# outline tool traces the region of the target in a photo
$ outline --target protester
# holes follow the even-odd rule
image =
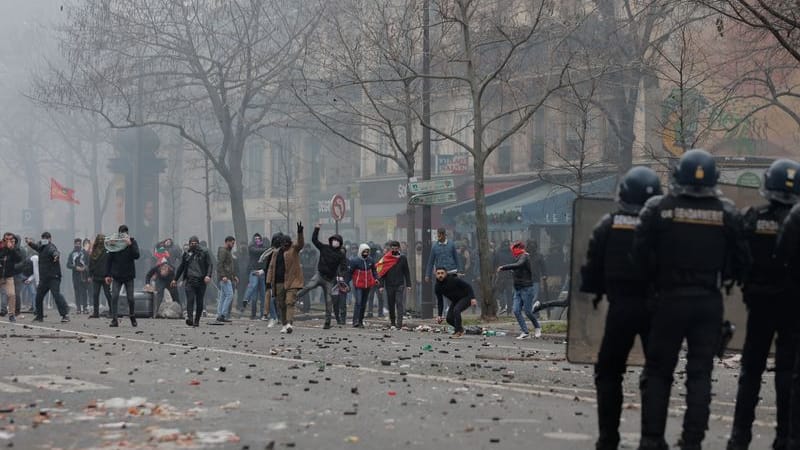
[[[477,302],[472,285],[457,277],[449,276],[447,267],[438,267],[435,272],[436,281],[435,290],[438,312],[437,323],[441,323],[443,319],[444,297],[447,297],[450,301],[450,306],[448,310],[446,320],[449,325],[453,326],[454,332],[450,338],[461,338],[464,334],[464,329],[462,325],[462,312],[471,306],[476,306]]]
[[[112,299],[110,287],[105,281],[106,269],[108,254],[105,248],[105,235],[99,233],[95,239],[89,256],[88,267],[88,274],[92,289],[92,302],[93,310],[89,318],[99,318],[99,302],[100,292],[103,292],[107,301],[107,305],[110,311]]]
[[[112,296],[111,305],[111,327],[118,327],[118,308],[120,292],[124,285],[129,311],[130,322],[133,327],[137,327],[137,321],[135,315],[134,284],[134,280],[136,276],[135,267],[135,261],[140,257],[140,253],[137,241],[128,234],[129,230],[126,225],[120,225],[118,231],[124,238],[126,245],[124,249],[114,252],[109,252],[106,264],[106,274],[105,278],[106,284],[111,285],[111,292]]]
[[[189,238],[189,245],[187,251],[183,253],[180,264],[175,275],[175,279],[170,283],[171,287],[175,287],[182,277],[185,285],[187,297],[187,305],[186,324],[191,327],[198,327],[204,308],[204,301],[207,284],[211,282],[211,276],[213,272],[213,264],[210,256],[206,250],[200,246],[200,241],[195,235]]]
[[[16,273],[15,266],[23,260],[21,249],[16,245],[17,241],[13,233],[7,232],[3,236],[3,240],[0,244],[0,286],[3,290],[7,299],[7,312],[9,322],[16,322],[16,315],[18,311],[16,288],[14,280]]]
[[[230,310],[234,294],[233,289],[234,284],[238,282],[232,251],[235,244],[235,238],[231,236],[226,236],[224,245],[219,247],[217,259],[217,277],[219,285],[219,298],[217,312],[217,322],[230,322]]]
[[[296,299],[298,291],[303,287],[304,282],[299,253],[305,245],[302,222],[297,222],[297,242],[293,243],[289,236],[284,236],[279,249],[272,253],[266,280],[267,289],[274,288],[274,295],[276,299],[282,325],[281,333],[292,333]]]
[[[52,294],[61,317],[61,323],[69,322],[68,312],[69,312],[68,306],[60,291],[61,276],[60,257],[60,253],[55,245],[51,241],[51,234],[46,231],[41,234],[41,239],[38,244],[29,238],[24,238],[29,247],[38,253],[38,266],[39,282],[37,287],[36,300],[36,314],[33,322],[43,322],[44,316],[44,299],[48,292]]]
[[[399,241],[389,241],[389,252],[385,253],[378,263],[376,269],[378,277],[382,285],[382,289],[386,291],[389,314],[392,329],[402,328],[403,324],[403,318],[405,314],[405,293],[411,290],[411,283],[410,272],[407,259],[400,251],[401,247]]]
[[[77,314],[88,314],[88,288],[89,288],[87,271],[88,267],[88,252],[82,246],[82,241],[79,237],[74,240],[74,248],[68,257],[66,267],[72,271],[72,282]]]
[[[535,315],[532,311],[533,301],[537,293],[538,283],[532,277],[531,263],[529,254],[525,250],[525,244],[519,241],[511,245],[512,256],[516,259],[514,263],[500,266],[496,269],[498,273],[509,270],[513,272],[513,286],[514,290],[513,311],[521,329],[521,333],[516,339],[524,339],[530,336],[524,315],[528,317],[534,325],[534,337],[541,337],[541,326]]]
[[[364,327],[363,322],[370,293],[379,284],[377,280],[378,276],[374,261],[370,255],[370,248],[368,244],[364,243],[359,246],[359,256],[351,259],[349,262],[349,273],[352,280],[354,299],[353,327],[360,328]]]
[[[347,269],[347,261],[342,247],[343,241],[341,236],[337,234],[331,235],[328,239],[328,245],[324,244],[319,241],[320,224],[316,224],[312,236],[312,243],[318,249],[319,255],[316,272],[305,286],[298,293],[298,298],[302,298],[307,294],[318,288],[322,289],[325,302],[325,320],[323,328],[328,330],[331,326],[331,318],[334,307],[334,300],[332,291],[336,286],[337,278],[343,276]],[[337,315],[337,323],[341,326],[345,320]],[[339,302],[338,293],[335,300]]]

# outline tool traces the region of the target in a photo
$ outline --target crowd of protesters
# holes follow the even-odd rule
[[[388,241],[382,247],[372,242],[352,243],[335,234],[328,235],[326,244],[320,240],[320,224],[314,228],[310,244],[305,241],[302,224],[298,223],[294,236],[278,232],[269,239],[255,232],[249,242],[238,246],[234,237],[227,236],[214,255],[207,243],[193,236],[180,247],[169,237],[156,243],[149,252],[143,252],[124,224],[117,231],[125,237],[125,249],[109,253],[105,247],[106,236],[99,234],[91,240],[76,238],[66,260],[66,268],[70,271],[75,313],[98,319],[106,310],[112,327],[119,326],[119,298],[123,291],[130,311],[136,311],[135,291],[143,290],[152,294],[151,317],[184,318],[188,326],[199,327],[201,318],[208,316],[210,324],[225,324],[235,317],[266,321],[269,329],[280,323],[282,333],[292,333],[295,313],[310,313],[314,303],[320,302],[325,312],[323,328],[346,325],[348,304],[352,302],[352,327],[363,327],[365,318],[388,318],[387,328],[403,329],[406,314],[420,309],[422,284],[431,282],[434,289],[448,279],[438,280],[435,276],[439,269],[471,286],[479,282],[478,255],[466,240],[449,240],[446,229],[439,229],[428,260],[423,262],[421,241],[409,248],[406,242]],[[36,241],[6,233],[0,246],[0,295],[3,299],[1,314],[14,321],[21,311],[34,314],[34,320],[43,320],[45,299],[55,304],[62,321],[69,321],[69,306],[61,290],[61,255],[47,231]],[[529,336],[525,318],[533,322],[536,337],[542,332],[534,312],[540,291],[540,280],[546,280],[545,264],[535,241],[517,242],[504,241],[498,246],[491,242],[491,261],[497,272],[490,281],[500,314],[515,314],[521,329],[520,339]],[[136,285],[136,260],[142,256],[149,266],[141,286]],[[128,314],[132,326],[136,326],[136,314]],[[443,303],[440,315],[449,312],[449,305]],[[467,301],[462,306],[475,308],[477,302]],[[176,313],[168,315],[164,306],[171,306]],[[455,331],[461,332],[460,320]]]

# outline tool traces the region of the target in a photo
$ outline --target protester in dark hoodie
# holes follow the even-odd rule
[[[36,315],[33,320],[36,322],[42,322],[44,317],[44,313],[43,305],[44,299],[48,292],[52,294],[57,306],[60,315],[62,323],[69,322],[68,311],[68,306],[63,296],[60,292],[61,275],[60,258],[60,253],[55,245],[51,241],[51,234],[48,232],[42,232],[41,239],[38,244],[29,238],[24,239],[29,246],[38,253],[38,263],[39,283],[37,287],[36,300]]]
[[[317,272],[312,276],[310,281],[298,292],[298,299],[302,298],[310,292],[317,288],[322,288],[325,301],[325,307],[326,311],[324,329],[329,329],[331,326],[331,318],[333,306],[333,301],[331,291],[336,285],[337,277],[343,276],[347,269],[347,261],[342,247],[343,241],[342,237],[337,234],[331,235],[328,239],[328,245],[324,244],[319,241],[320,224],[317,223],[312,234],[312,243],[319,251],[319,256],[317,264]],[[343,324],[344,318],[337,317],[339,325]]]
[[[198,327],[204,308],[205,293],[207,285],[211,280],[211,276],[213,272],[213,264],[210,256],[207,250],[201,247],[199,240],[196,236],[192,236],[189,240],[188,250],[183,253],[180,264],[175,275],[175,279],[170,283],[171,287],[175,287],[182,276],[184,279],[187,297],[187,314],[186,325],[194,327]]]
[[[377,265],[377,272],[381,282],[382,288],[386,290],[388,309],[392,329],[403,327],[403,317],[405,313],[405,295],[406,291],[410,292],[411,288],[411,280],[409,266],[406,256],[400,253],[400,243],[395,240],[389,242],[389,251],[385,253]]]
[[[375,263],[371,256],[370,246],[365,243],[359,246],[359,255],[349,261],[349,271],[352,281],[355,302],[354,306],[353,321],[353,327],[360,328],[364,327],[363,322],[369,297],[374,288],[379,284],[377,280],[378,276],[376,269]]]
[[[18,308],[16,302],[16,289],[14,280],[15,270],[15,265],[23,261],[23,256],[21,250],[17,245],[17,240],[13,233],[8,232],[3,235],[3,241],[0,245],[0,286],[4,291],[8,300],[7,309],[9,321],[16,322],[16,313]]]
[[[101,290],[104,294],[107,301],[107,305],[110,310],[112,298],[110,287],[104,280],[106,272],[108,253],[105,249],[105,236],[102,234],[98,234],[95,239],[89,256],[88,269],[89,280],[92,286],[92,299],[93,311],[89,318],[99,318],[99,299]]]
[[[125,287],[127,300],[129,308],[129,316],[132,327],[137,327],[137,322],[135,317],[134,284],[134,280],[136,276],[135,265],[135,261],[140,257],[140,253],[137,241],[128,235],[125,239],[127,246],[122,250],[115,252],[110,252],[106,264],[106,275],[105,280],[107,284],[111,285],[112,298],[111,305],[111,327],[119,327],[117,316],[118,312],[118,304],[121,287]],[[125,225],[120,225],[118,232],[123,235],[127,235],[130,229]]]

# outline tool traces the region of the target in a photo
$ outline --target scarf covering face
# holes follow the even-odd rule
[[[512,254],[514,258],[518,258],[519,257],[524,253],[525,253],[525,247],[523,243],[519,241],[517,241],[512,244],[510,248]]]

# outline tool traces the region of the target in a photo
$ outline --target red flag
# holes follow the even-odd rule
[[[50,193],[50,200],[61,200],[76,204],[81,204],[75,197],[75,193],[74,189],[67,188],[58,183],[55,179],[51,178]]]
[[[390,252],[386,252],[381,258],[376,265],[376,270],[379,278],[383,277],[399,260],[399,256],[396,256]]]

